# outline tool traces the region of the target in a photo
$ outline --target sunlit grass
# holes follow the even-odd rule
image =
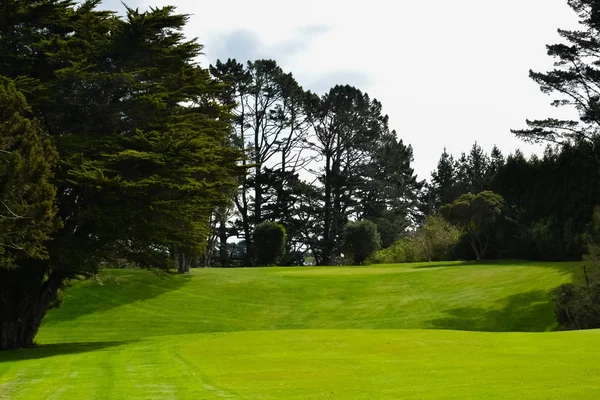
[[[477,398],[554,399],[595,398],[593,393],[600,385],[596,364],[598,331],[551,333],[555,325],[549,290],[572,279],[580,268],[577,264],[504,262],[481,264],[442,263],[389,266],[321,268],[208,269],[194,270],[191,276],[158,276],[146,271],[110,270],[103,273],[111,279],[75,283],[67,292],[64,306],[49,313],[37,338],[41,348],[0,354],[0,399],[78,398],[148,399],[153,398],[193,399],[224,398],[240,399],[375,398]]]

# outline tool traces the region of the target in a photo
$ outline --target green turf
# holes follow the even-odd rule
[[[595,399],[600,383],[597,365],[599,331],[549,333],[555,326],[548,290],[573,279],[580,266],[572,264],[502,262],[478,265],[451,263],[335,268],[198,269],[189,276],[160,277],[146,271],[114,270],[104,272],[104,282],[88,281],[77,283],[68,289],[64,306],[49,313],[38,336],[39,349],[0,353],[0,399],[76,398],[119,399],[288,399],[338,398],[353,399],[435,398]]]

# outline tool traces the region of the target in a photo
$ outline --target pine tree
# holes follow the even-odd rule
[[[434,201],[435,209],[437,209],[441,206],[449,203],[455,200],[460,194],[457,184],[457,177],[456,164],[452,155],[447,152],[446,147],[444,150],[438,162],[437,169],[432,173],[431,180],[431,190]]]

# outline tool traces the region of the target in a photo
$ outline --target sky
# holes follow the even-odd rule
[[[552,98],[540,92],[539,87],[527,77],[530,69],[542,72],[552,68],[552,60],[546,54],[545,45],[558,42],[557,28],[572,29],[578,27],[576,16],[564,0],[506,0],[502,1],[462,0],[397,1],[381,0],[360,1],[308,0],[296,3],[271,0],[213,2],[190,0],[127,0],[128,7],[143,9],[173,4],[179,12],[192,15],[185,33],[189,38],[197,38],[205,47],[201,64],[207,67],[218,59],[236,58],[240,62],[272,57],[287,72],[291,72],[304,88],[322,94],[337,84],[350,84],[382,102],[384,111],[390,117],[390,126],[404,142],[412,145],[414,152],[414,168],[420,179],[429,179],[444,148],[456,156],[468,151],[476,140],[488,153],[495,143],[506,155],[518,148],[526,154],[541,153],[543,145],[527,145],[509,131],[525,127],[525,120],[550,117],[573,118],[573,111],[550,107]],[[105,0],[102,7],[123,11],[121,1]]]

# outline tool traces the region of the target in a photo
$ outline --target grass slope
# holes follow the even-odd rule
[[[49,313],[38,337],[40,348],[0,354],[0,399],[78,398],[127,399],[212,399],[403,398],[592,399],[600,384],[597,365],[599,332],[529,333],[549,331],[555,325],[547,291],[572,279],[578,267],[568,264],[506,262],[499,264],[464,265],[448,263],[352,268],[327,268],[211,269],[194,271],[191,276],[173,276],[162,278],[145,271],[111,270],[102,284],[94,281],[80,282],[68,289],[64,306]]]

